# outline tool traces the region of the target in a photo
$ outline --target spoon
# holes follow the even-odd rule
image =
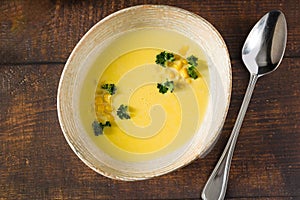
[[[224,199],[226,191],[229,172],[234,149],[245,114],[257,80],[260,77],[275,71],[281,62],[285,51],[287,36],[287,27],[284,15],[281,11],[274,10],[267,13],[258,21],[249,34],[242,49],[242,59],[247,68],[250,73],[250,79],[244,99],[235,124],[227,144],[217,164],[203,189],[201,197],[205,200],[220,200]]]

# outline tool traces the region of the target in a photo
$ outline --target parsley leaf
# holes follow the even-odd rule
[[[196,69],[193,65],[189,65],[187,68],[187,72],[188,74],[191,78],[196,79],[198,78],[197,70]]]
[[[100,88],[107,90],[107,92],[111,95],[115,94],[116,88],[115,84],[104,84],[100,86],[102,87]]]
[[[189,65],[188,64],[187,71],[188,75],[192,78],[195,79],[199,78],[198,77],[197,69],[196,68],[198,65],[198,58],[193,55],[192,55],[188,57],[187,56],[187,61]]]
[[[170,91],[172,93],[174,90],[174,82],[172,81],[168,81],[167,79],[167,81],[163,83],[159,83],[157,84],[157,88],[158,88],[160,93],[164,94],[168,91]]]
[[[199,66],[198,65],[198,58],[193,55],[192,55],[188,57],[187,56],[187,60],[189,64],[195,67]]]
[[[96,121],[95,120],[92,124],[92,125],[94,132],[94,133],[96,136],[104,134],[103,133],[103,129],[106,127],[111,127],[111,123],[108,121],[106,121],[103,125],[100,121],[100,123]]]
[[[128,113],[128,106],[126,106],[122,104],[123,105],[120,105],[117,111],[117,114],[120,119],[130,119],[130,115]]]
[[[157,86],[157,87],[159,90],[159,92],[163,94],[167,92],[168,90],[168,88],[162,84],[158,83]]]
[[[166,62],[171,62],[175,60],[175,58],[174,54],[164,51],[162,52],[156,56],[156,64],[158,64],[164,67],[166,67]]]

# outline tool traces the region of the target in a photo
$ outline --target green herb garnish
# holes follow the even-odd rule
[[[120,105],[117,111],[117,114],[120,119],[130,119],[130,115],[128,113],[128,106],[121,104],[123,105]]]
[[[175,58],[174,54],[164,51],[162,52],[156,56],[156,64],[158,64],[164,67],[166,67],[166,62],[171,62],[175,60]]]
[[[167,81],[163,83],[159,83],[157,84],[157,88],[158,88],[160,93],[164,94],[168,91],[170,91],[172,93],[174,90],[174,82],[172,81],[168,81],[167,79]]]
[[[159,92],[163,94],[167,92],[168,90],[168,88],[162,84],[158,83],[157,86],[157,87],[159,90]]]
[[[193,55],[192,55],[188,57],[187,56],[187,61],[189,65],[188,64],[187,71],[188,75],[192,78],[195,79],[199,78],[198,77],[197,69],[196,68],[198,65],[198,58]]]
[[[96,136],[104,134],[103,133],[103,129],[106,127],[111,127],[111,123],[108,121],[107,120],[104,124],[100,122],[94,121],[92,124],[92,125],[94,132],[94,133]]]
[[[187,72],[190,77],[194,79],[197,79],[198,77],[197,71],[195,67],[191,65],[190,64],[187,68]]]
[[[115,84],[104,84],[100,86],[102,87],[100,88],[107,90],[107,92],[111,95],[115,94],[116,88]]]
[[[191,65],[195,67],[199,66],[198,65],[198,58],[193,55],[192,55],[188,57],[187,58],[187,62]]]

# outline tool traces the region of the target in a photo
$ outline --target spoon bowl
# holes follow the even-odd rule
[[[275,10],[271,11],[262,17],[260,21],[255,25],[249,34],[244,44],[242,51],[242,58],[249,72],[253,74],[257,74],[258,76],[262,76],[271,72],[275,70],[279,65],[283,57],[285,49],[287,37],[287,28],[286,21],[284,15],[281,11]]]
[[[275,71],[281,62],[285,51],[287,36],[287,27],[284,15],[281,11],[274,10],[269,12],[260,19],[250,32],[246,40],[242,50],[242,58],[250,74],[250,79],[245,96],[232,132],[226,146],[217,164],[203,189],[201,197],[205,200],[220,200],[224,199],[226,191],[229,172],[234,149],[244,117],[246,113],[256,82],[260,77]]]

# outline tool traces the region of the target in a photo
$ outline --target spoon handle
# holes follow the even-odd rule
[[[231,134],[226,146],[218,162],[208,180],[202,192],[201,196],[203,200],[223,200],[225,196],[227,186],[227,182],[233,153],[235,146],[243,120],[245,115],[252,95],[257,80],[259,76],[255,74],[251,74],[249,83],[238,116]]]

